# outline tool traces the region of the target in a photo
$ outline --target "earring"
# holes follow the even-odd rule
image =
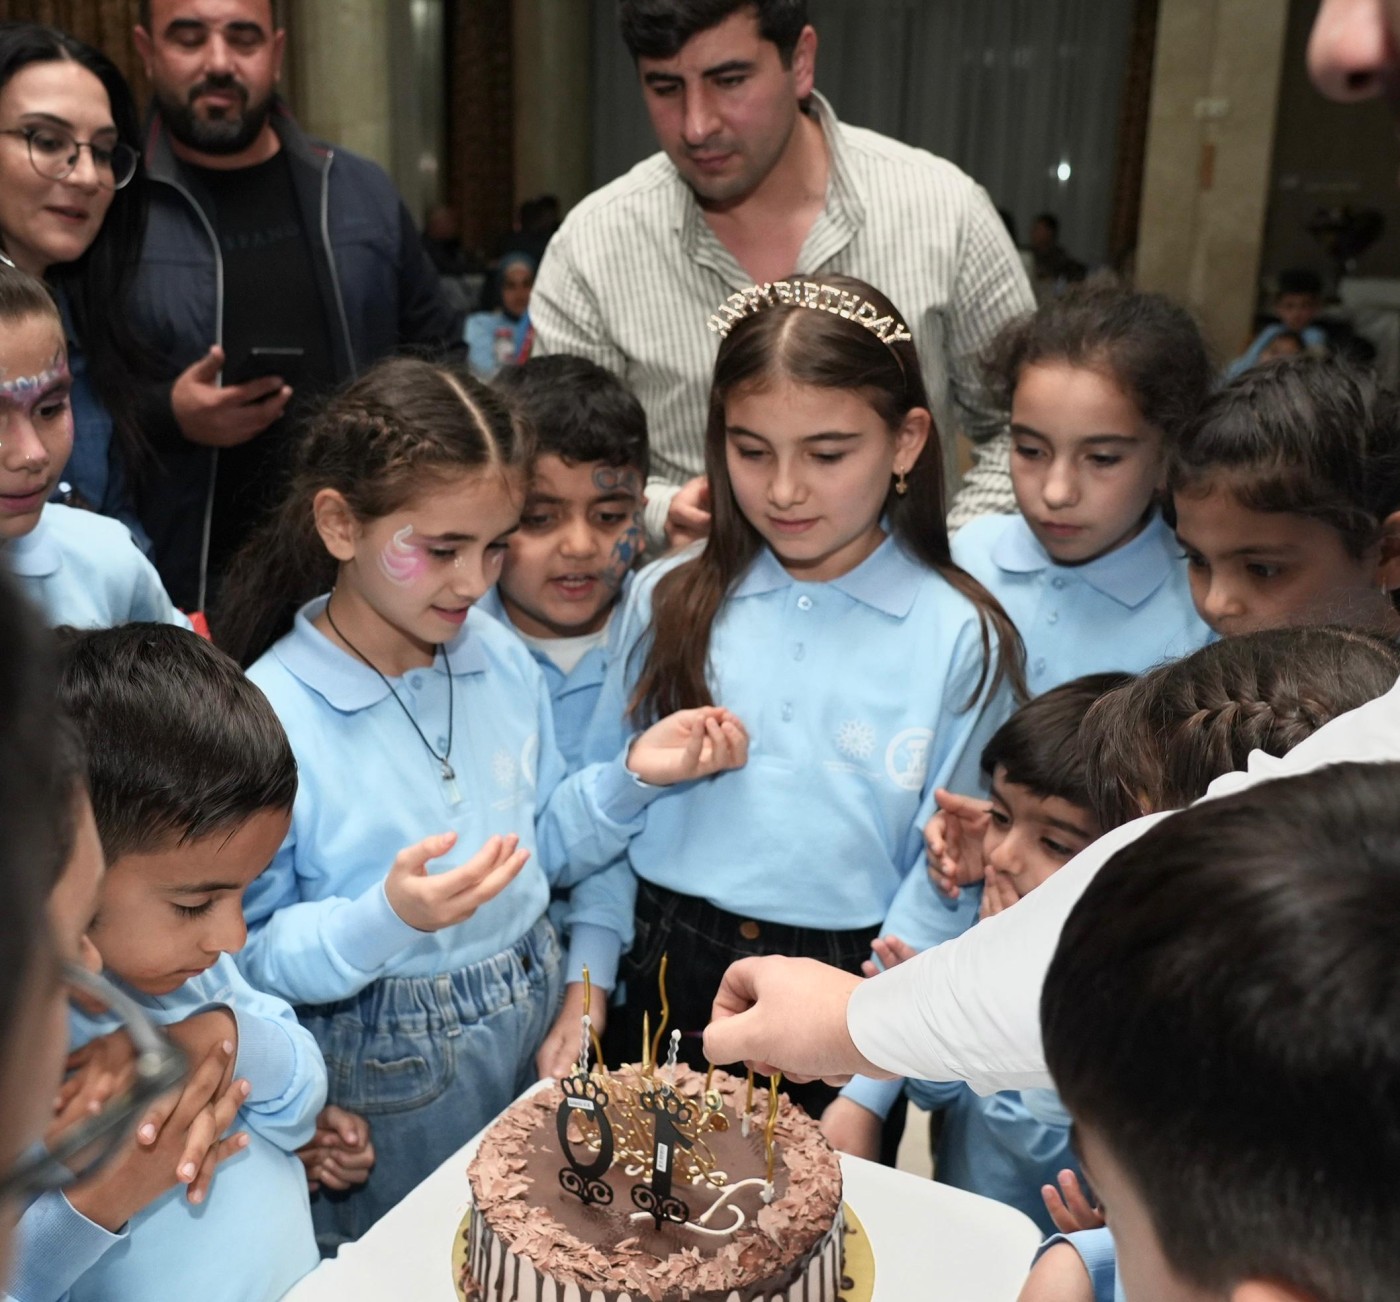
[[[900,496],[904,496],[907,492],[908,487],[906,473],[903,469],[896,471],[895,491]]]

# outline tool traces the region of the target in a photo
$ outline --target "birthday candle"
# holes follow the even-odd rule
[[[755,1080],[754,1072],[751,1067],[747,1073],[746,1099],[741,1126],[741,1133],[744,1138],[749,1137],[751,1124],[750,1120],[753,1109],[754,1084]]]
[[[781,1078],[780,1072],[770,1077],[767,1121],[765,1127],[766,1180],[761,1200],[766,1204],[771,1203],[774,1197],[775,1134],[780,1101],[778,1089]]]
[[[667,988],[668,954],[663,954],[660,962],[658,979],[661,1010],[659,1023],[650,1043],[650,1052],[647,1060],[651,1066],[653,1076],[659,1059],[660,1043],[668,1023],[670,1008]]]

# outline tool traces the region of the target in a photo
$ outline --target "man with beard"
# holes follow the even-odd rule
[[[288,428],[313,398],[404,345],[446,346],[458,324],[393,183],[375,163],[306,138],[276,94],[286,42],[267,0],[145,0],[134,38],[154,90],[154,107],[143,150],[152,190],[150,219],[133,304],[137,326],[168,366],[170,381],[149,394],[146,425],[159,459],[138,489],[142,516],[154,544],[154,559],[174,600],[188,610],[211,605],[222,570],[277,491]]]

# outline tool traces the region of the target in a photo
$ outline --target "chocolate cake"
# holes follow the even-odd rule
[[[836,1302],[842,1277],[841,1173],[838,1160],[810,1118],[781,1098],[772,1127],[772,1185],[766,1143],[768,1091],[754,1090],[749,1115],[746,1082],[715,1071],[708,1096],[704,1077],[682,1066],[673,1072],[627,1067],[608,1075],[574,1079],[518,1101],[491,1127],[468,1171],[474,1198],[463,1287],[472,1302],[811,1302]],[[657,1119],[662,1106],[681,1122],[675,1143],[653,1162]],[[592,1104],[576,1098],[584,1092],[606,1113],[614,1160],[596,1174],[604,1141]],[[664,1209],[652,1189],[671,1195]],[[560,1112],[568,1088],[572,1111]],[[570,1154],[559,1140],[564,1126]],[[655,1164],[666,1178],[656,1182]]]

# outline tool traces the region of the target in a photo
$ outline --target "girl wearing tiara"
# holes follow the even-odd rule
[[[734,958],[764,953],[806,954],[857,972],[903,875],[922,860],[921,831],[936,786],[980,782],[977,756],[1009,711],[1020,676],[1020,641],[995,599],[951,561],[943,511],[942,458],[916,353],[897,311],[876,289],[835,275],[818,284],[795,281],[736,294],[711,324],[723,336],[714,375],[705,445],[715,527],[706,543],[643,571],[630,597],[586,749],[597,757],[615,753],[626,735],[678,709],[721,704],[742,719],[751,739],[746,767],[660,793],[627,853],[631,871],[612,874],[624,909],[636,890],[636,942],[626,967],[628,999],[616,1022],[626,1054],[640,1050],[643,1012],[659,1025],[658,968],[669,953],[670,1023],[682,1031],[685,1057],[703,1067],[700,1037],[720,975]],[[793,1093],[815,1112],[831,1095],[818,1084]]]

